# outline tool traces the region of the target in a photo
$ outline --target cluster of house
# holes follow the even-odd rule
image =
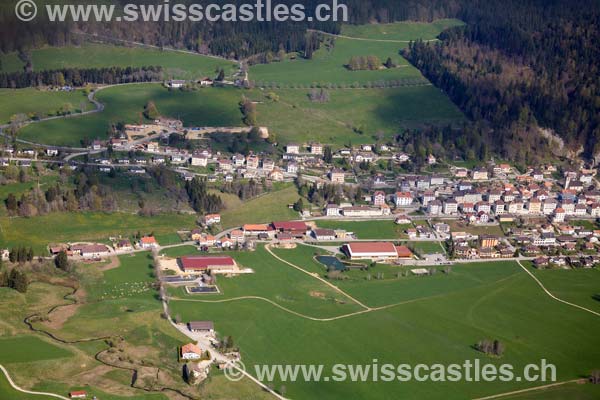
[[[554,222],[561,223],[568,217],[600,217],[600,191],[595,189],[593,181],[596,170],[573,172],[566,172],[561,186],[547,175],[552,173],[552,169],[547,169],[542,172],[533,169],[524,175],[518,175],[514,183],[501,179],[489,178],[487,169],[476,169],[471,172],[471,179],[452,180],[439,176],[405,176],[398,179],[396,193],[390,194],[378,189],[368,196],[372,207],[355,208],[348,205],[328,205],[324,213],[329,216],[365,216],[386,215],[388,206],[392,205],[398,208],[420,208],[431,216],[443,216],[460,217],[470,223],[487,224],[495,219],[500,222],[509,222],[520,216],[530,217],[547,216]],[[507,172],[511,170],[509,166],[497,166],[492,169],[494,175],[505,177]],[[339,179],[333,170],[331,174],[332,181]],[[453,172],[462,177],[462,169]]]
[[[519,228],[511,228],[508,234],[509,238],[519,247],[522,254],[532,257],[551,252],[562,251],[563,253],[584,252],[595,253],[600,245],[600,230],[590,229],[584,226],[575,226],[568,224],[557,224],[553,225],[545,223],[531,224],[525,227]]]
[[[501,258],[510,258],[514,256],[515,250],[508,244],[500,240],[499,236],[491,235],[482,235],[478,236],[463,232],[451,232],[452,248],[452,252],[455,257],[466,259],[473,259],[480,258],[484,259]]]
[[[134,251],[136,248],[148,250],[160,247],[154,236],[143,236],[134,244],[127,238],[114,240],[113,245],[111,246],[99,243],[81,243],[49,245],[48,250],[51,255],[55,256],[64,251],[68,257],[75,257],[85,259],[101,259],[116,253],[120,254]]]

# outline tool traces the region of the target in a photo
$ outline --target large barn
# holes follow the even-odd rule
[[[180,266],[184,272],[204,272],[208,270],[215,271],[232,270],[237,268],[237,264],[233,258],[229,256],[185,256],[180,258],[179,262]]]
[[[412,259],[412,252],[405,246],[397,246],[390,242],[353,242],[343,246],[344,253],[353,260],[391,261],[401,259]]]

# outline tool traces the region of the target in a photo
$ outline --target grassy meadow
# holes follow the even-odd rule
[[[352,37],[379,40],[387,40],[408,41],[420,39],[425,40],[433,40],[443,31],[452,27],[465,25],[462,21],[455,19],[440,19],[430,23],[416,22],[412,21],[383,24],[351,25],[342,25],[341,35]]]
[[[309,86],[315,84],[347,85],[362,84],[367,82],[386,81],[396,81],[408,83],[427,82],[417,69],[412,66],[399,54],[400,50],[408,45],[408,41],[420,39],[430,40],[436,37],[444,30],[462,22],[455,20],[441,20],[431,23],[419,23],[405,22],[382,25],[343,26],[342,35],[363,39],[377,39],[372,41],[326,36],[319,50],[315,52],[312,59],[308,60],[300,57],[279,62],[255,65],[250,68],[250,79],[254,81],[260,86],[267,86],[274,84],[289,86]],[[345,67],[352,56],[377,56],[383,64],[390,57],[397,67],[388,69],[384,68],[372,71],[351,71]],[[382,38],[405,41],[403,42],[390,42],[376,41]]]
[[[116,66],[125,67],[162,66],[165,72],[165,78],[196,79],[207,76],[211,77],[216,75],[215,71],[220,68],[224,68],[227,74],[231,74],[235,68],[235,63],[230,61],[196,54],[191,54],[173,51],[134,47],[129,47],[88,43],[80,46],[62,47],[48,47],[31,51],[34,71],[50,70],[66,68],[98,68]],[[0,57],[2,68],[0,72],[14,72],[23,70],[23,64],[14,52]]]
[[[20,138],[38,143],[58,145],[80,146],[83,139],[107,138],[107,131],[111,125],[120,122],[130,123],[147,122],[142,114],[145,104],[149,101],[154,101],[160,113],[165,116],[182,119],[186,126],[242,126],[241,115],[238,104],[242,94],[239,90],[228,88],[205,88],[197,91],[185,92],[178,90],[169,90],[158,84],[134,84],[108,88],[100,91],[96,95],[97,100],[106,105],[103,112],[75,118],[49,121],[25,126],[19,133]]]
[[[414,86],[410,87],[383,89],[353,89],[329,91],[330,101],[326,103],[311,102],[308,96],[310,89],[288,89],[271,91],[280,97],[278,101],[269,101],[264,92],[253,91],[250,95],[252,99],[260,102],[257,107],[259,125],[268,126],[282,143],[318,141],[331,144],[337,147],[350,143],[354,144],[371,143],[376,132],[381,131],[389,138],[403,128],[417,128],[429,124],[443,125],[456,123],[465,118],[454,104],[450,102],[443,92],[432,86]]]
[[[596,367],[600,354],[595,345],[600,326],[596,317],[553,301],[539,289],[534,281],[513,262],[500,262],[455,266],[449,275],[439,273],[431,277],[410,277],[377,281],[362,279],[335,282],[338,286],[371,306],[398,304],[388,308],[327,322],[310,321],[258,301],[245,301],[209,304],[171,301],[171,309],[186,319],[204,318],[214,320],[220,332],[233,336],[241,349],[246,366],[257,364],[280,364],[284,358],[286,364],[371,364],[375,358],[380,364],[457,363],[477,359],[491,364],[511,363],[519,372],[524,365],[545,359],[557,365],[559,381],[580,377]],[[479,397],[543,384],[520,382],[437,382],[356,382],[276,382],[275,387],[285,384],[288,397],[333,399],[346,398],[462,399]],[[489,358],[470,347],[482,338],[498,338],[506,345],[506,352],[502,358]],[[276,250],[277,254],[308,269],[311,253],[315,250],[302,248],[294,250]],[[582,397],[594,391],[581,390]]]
[[[267,193],[258,197],[245,202],[238,202],[229,198],[229,207],[221,213],[221,225],[225,228],[240,226],[247,223],[266,223],[278,220],[282,220],[297,219],[299,216],[297,212],[288,208],[287,205],[296,202],[299,197],[296,188],[292,185],[288,185],[282,189]]]
[[[108,237],[121,235],[124,237],[133,235],[139,231],[143,234],[153,232],[157,234],[172,233],[179,229],[188,229],[195,225],[195,216],[183,214],[163,214],[152,217],[142,217],[134,214],[81,212],[79,213],[57,213],[31,218],[14,218],[0,217],[0,243],[9,248],[16,245],[32,246],[36,254],[46,255],[46,246],[50,243],[85,241],[106,241]]]
[[[47,91],[30,88],[25,89],[0,89],[0,125],[8,123],[11,116],[22,113],[31,117],[34,116],[45,117],[54,115],[65,106],[74,110],[81,110],[86,111],[93,109],[93,105],[88,101],[87,97],[82,90],[78,90],[71,92],[63,92]]]
[[[342,229],[348,232],[352,232],[356,235],[358,239],[386,239],[397,240],[406,235],[402,233],[406,228],[406,226],[398,225],[391,220],[369,221],[359,221],[361,222],[351,221],[321,220],[316,222],[319,228],[338,229]]]

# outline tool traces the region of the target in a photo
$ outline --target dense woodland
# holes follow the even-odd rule
[[[0,73],[0,88],[22,88],[40,86],[56,86],[61,87],[65,86],[80,87],[89,83],[110,84],[159,81],[163,78],[162,67],[151,66],[149,67],[128,67],[124,68],[120,67],[77,69],[72,68],[57,70],[29,71],[9,73]]]
[[[454,143],[443,143],[474,154],[496,153],[525,164],[533,163],[550,151],[569,156],[581,154],[591,159],[600,152],[600,75],[597,62],[600,58],[600,4],[598,0],[518,0],[497,1],[475,0],[409,0],[405,1],[379,0],[345,0],[350,10],[350,23],[391,22],[405,20],[430,21],[441,18],[459,18],[466,22],[466,27],[453,28],[441,35],[442,43],[415,43],[403,54],[437,86],[443,89],[472,121]],[[0,52],[20,51],[24,55],[27,49],[48,44],[59,46],[81,42],[83,37],[72,32],[76,30],[164,46],[170,46],[241,59],[253,56],[252,61],[262,61],[270,53],[297,51],[309,59],[320,44],[319,35],[305,32],[308,27],[335,33],[339,32],[340,24],[311,22],[295,23],[239,23],[179,22],[87,24],[22,24],[14,20],[12,7],[3,7],[0,28]],[[59,76],[54,73],[43,73],[39,76],[31,75],[30,63],[26,63],[24,74],[0,77],[0,86],[18,87],[35,83],[38,79],[55,82]],[[322,0],[309,0],[302,2],[309,11]],[[252,110],[242,106],[248,124],[252,123]],[[559,137],[558,141],[549,142],[547,137]],[[297,0],[284,0],[291,4]]]
[[[598,67],[600,56],[600,4],[596,1],[529,1],[500,2],[472,1],[476,6],[465,9],[461,16],[468,26],[449,30],[441,35],[442,42],[434,44],[415,43],[403,54],[437,86],[445,90],[454,102],[474,121],[487,123],[494,132],[487,143],[492,149],[507,158],[531,163],[535,152],[540,156],[540,132],[555,133],[565,142],[565,154],[581,154],[590,158],[597,156],[600,150],[600,75]],[[561,147],[560,142],[553,142],[555,147]]]

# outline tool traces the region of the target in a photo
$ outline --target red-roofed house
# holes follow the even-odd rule
[[[202,354],[202,352],[200,348],[196,345],[192,343],[190,343],[181,347],[181,358],[187,360],[196,360],[201,358]]]
[[[146,249],[158,247],[159,245],[156,240],[153,236],[145,236],[140,239],[139,243],[140,247]]]
[[[80,399],[88,397],[86,392],[81,390],[82,391],[73,391],[69,393],[69,397],[73,399]]]

